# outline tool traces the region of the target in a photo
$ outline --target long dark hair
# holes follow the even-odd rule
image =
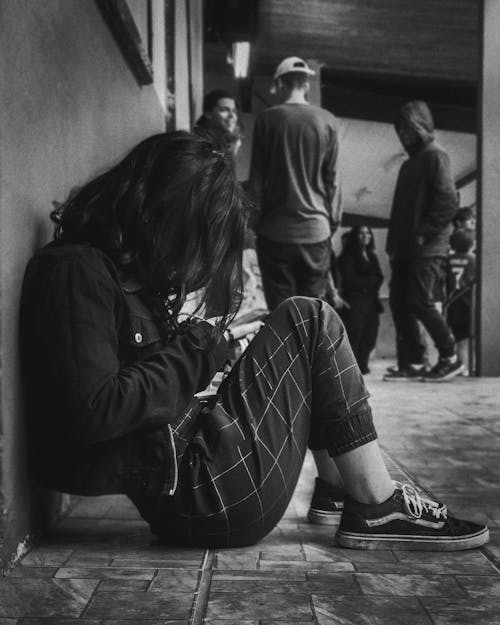
[[[359,234],[362,228],[367,228],[370,234],[370,241],[366,248],[367,253],[370,254],[374,253],[375,249],[375,245],[373,233],[372,229],[364,224],[357,224],[351,228],[347,235],[346,244],[345,242],[344,250],[346,253],[350,253],[356,255],[360,255],[362,250],[359,241]]]
[[[214,137],[178,131],[149,137],[138,145],[117,165],[81,188],[50,215],[56,225],[54,238],[59,243],[87,243],[100,249],[110,256],[121,270],[132,272],[141,279],[152,295],[167,305],[169,319],[174,321],[189,292],[203,289],[203,302],[210,314],[222,317],[221,325],[226,324],[237,309],[242,289],[242,253],[248,210],[246,197],[235,177],[233,166]]]

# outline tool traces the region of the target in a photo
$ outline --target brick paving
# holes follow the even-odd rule
[[[76,499],[70,514],[50,534],[41,539],[0,583],[0,625],[195,625],[201,623],[213,625],[437,625],[499,625],[500,619],[500,379],[461,379],[445,384],[425,384],[416,382],[384,383],[381,378],[386,362],[376,362],[367,380],[382,445],[393,479],[410,480],[448,504],[453,513],[490,523],[491,543],[483,549],[458,553],[355,551],[335,547],[332,528],[313,526],[305,521],[315,470],[308,455],[294,499],[279,526],[259,544],[244,549],[221,550],[181,549],[158,545],[127,499],[120,496]]]

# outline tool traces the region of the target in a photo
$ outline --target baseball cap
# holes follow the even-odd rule
[[[270,90],[274,94],[276,90],[275,82],[280,76],[292,72],[301,72],[310,75],[314,75],[317,73],[310,68],[306,61],[305,61],[299,57],[293,56],[284,59],[277,67],[273,79],[273,84]]]

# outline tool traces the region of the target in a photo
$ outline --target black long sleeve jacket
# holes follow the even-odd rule
[[[399,172],[395,189],[386,246],[387,253],[394,260],[409,260],[415,258],[438,256],[446,257],[449,250],[449,239],[453,228],[452,222],[458,207],[458,196],[451,172],[449,155],[433,141],[430,141],[403,163]]]
[[[210,340],[213,326],[203,321],[170,338],[163,338],[140,285],[124,283],[110,258],[92,246],[50,244],[33,257],[26,271],[21,304],[21,352],[28,419],[28,445],[31,468],[37,479],[46,486],[60,491],[88,495],[115,493],[172,494],[175,490],[177,475],[176,454],[171,429],[188,409],[199,412],[199,403],[193,395],[206,386],[227,357],[227,342],[221,337],[216,345]]]

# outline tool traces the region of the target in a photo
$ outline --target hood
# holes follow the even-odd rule
[[[422,101],[415,100],[407,103],[401,107],[395,121],[395,126],[396,130],[403,125],[409,126],[415,130],[421,139],[423,144],[427,144],[434,139],[434,123],[431,111],[426,103]]]

